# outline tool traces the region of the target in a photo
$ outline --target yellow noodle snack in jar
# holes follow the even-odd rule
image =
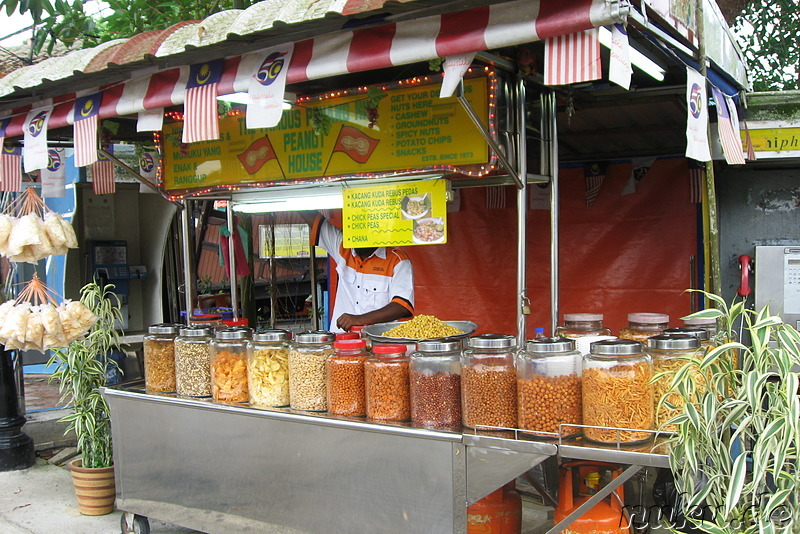
[[[648,337],[661,334],[665,329],[669,327],[669,314],[639,312],[641,313],[629,313],[628,318],[629,325],[621,329],[619,333],[619,338],[638,341],[644,344]]]
[[[212,396],[216,401],[239,402],[248,402],[249,398],[247,370],[247,347],[249,331],[241,328],[228,328],[216,332],[215,338],[211,343],[211,382]]]
[[[414,339],[433,339],[464,334],[462,330],[445,323],[431,315],[417,315],[410,320],[383,333],[381,336]]]
[[[698,352],[701,346],[700,339],[694,335],[684,334],[664,334],[650,337],[647,342],[647,351],[653,361],[655,375],[666,373],[654,381],[655,424],[657,429],[668,432],[675,432],[675,425],[665,425],[667,421],[683,411],[684,398],[671,388],[675,374],[683,367],[688,364],[695,365],[692,360],[696,359],[698,365],[703,355]],[[702,392],[705,386],[702,375],[698,368],[692,374],[698,393]]]
[[[288,364],[290,332],[285,330],[262,330],[254,333],[253,338],[248,344],[248,387],[250,404],[254,406],[272,407],[289,405],[289,371]]]
[[[647,441],[654,435],[654,406],[653,365],[650,356],[643,352],[643,344],[636,341],[619,339],[598,341],[591,344],[591,353],[583,356],[582,393],[584,436],[593,441],[612,444],[629,444]]]

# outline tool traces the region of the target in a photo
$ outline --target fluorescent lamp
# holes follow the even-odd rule
[[[237,104],[243,104],[245,105],[249,103],[249,95],[245,92],[237,92],[224,95],[218,95],[217,98],[219,100]],[[293,102],[296,102],[296,95],[287,92],[284,97],[282,108],[284,110],[291,110]]]
[[[343,196],[340,190],[335,191],[337,192],[310,193],[306,195],[284,195],[273,198],[244,203],[235,203],[232,210],[243,213],[263,213],[331,209],[343,208]]]
[[[658,81],[663,81],[665,78],[665,70],[658,64],[642,53],[637,50],[632,46],[629,46],[629,55],[631,64]],[[611,31],[605,27],[599,27],[599,40],[602,45],[609,49],[611,48],[612,38]]]

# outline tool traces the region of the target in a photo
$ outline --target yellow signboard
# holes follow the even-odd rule
[[[750,136],[755,152],[796,152],[800,151],[800,127],[770,128],[757,129],[750,127]],[[740,133],[744,144],[746,137],[746,133],[743,129]]]
[[[407,245],[422,245],[439,244],[447,242],[446,213],[446,180],[434,180],[400,184],[349,188],[344,190],[344,205],[342,215],[342,224],[344,236],[343,246],[347,248]]]
[[[406,85],[387,88],[378,106],[378,120],[370,129],[366,93],[355,92],[329,98],[302,100],[285,112],[276,128],[250,130],[246,128],[244,114],[230,115],[220,119],[220,140],[187,144],[180,143],[182,122],[164,125],[164,189],[169,190],[203,189],[229,185],[255,185],[284,180],[310,180],[324,177],[387,172],[408,169],[454,169],[458,166],[489,163],[488,146],[455,97],[439,99],[440,84]],[[465,93],[484,124],[488,124],[489,105],[488,78],[465,79]],[[319,128],[324,125],[330,126],[326,134]]]

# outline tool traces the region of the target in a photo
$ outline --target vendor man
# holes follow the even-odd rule
[[[332,316],[332,331],[348,331],[351,327],[392,321],[413,315],[414,295],[413,270],[411,262],[403,251],[395,248],[376,247],[347,249],[343,247],[343,232],[318,214],[311,223],[311,243],[323,247],[335,262],[338,276],[338,284]]]

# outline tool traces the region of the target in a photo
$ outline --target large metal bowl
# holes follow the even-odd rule
[[[380,323],[366,326],[363,331],[373,342],[388,343],[414,343],[420,341],[420,339],[393,337],[384,336],[383,333],[395,327],[404,323],[400,321],[392,321],[394,322]],[[447,337],[456,338],[466,338],[477,329],[477,324],[471,321],[441,321],[462,331],[465,333]]]

